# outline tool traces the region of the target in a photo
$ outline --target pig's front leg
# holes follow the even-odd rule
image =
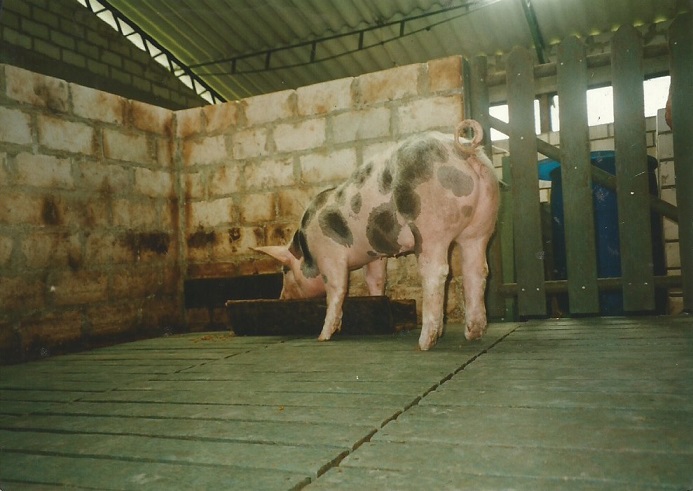
[[[423,289],[422,312],[422,329],[419,341],[420,350],[428,350],[435,345],[438,339],[443,333],[443,323],[445,284],[449,271],[446,248],[440,248],[430,251],[423,251],[418,258],[419,266]]]
[[[326,315],[323,327],[318,339],[320,341],[326,341],[330,339],[334,333],[341,331],[343,304],[348,288],[348,270],[345,263],[340,267],[343,261],[336,261],[324,270],[323,277],[325,282],[327,306]]]
[[[365,265],[363,269],[366,283],[368,288],[369,294],[373,296],[380,296],[384,295],[387,273],[386,269],[387,265],[387,257],[382,257]]]
[[[488,267],[486,257],[486,249],[489,237],[478,237],[458,241],[461,248],[463,284],[465,307],[465,336],[467,340],[471,340],[481,338],[485,332],[487,325],[487,321],[484,297]]]

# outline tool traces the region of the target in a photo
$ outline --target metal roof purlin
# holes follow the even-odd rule
[[[479,9],[496,3],[501,0],[469,0],[463,4],[392,21],[379,23],[360,29],[283,46],[237,55],[232,57],[191,64],[190,68],[194,68],[231,63],[231,70],[221,71],[211,71],[204,75],[234,75],[240,73],[255,73],[275,69],[291,68],[323,61],[367,49],[375,45],[364,45],[364,33],[387,28],[394,25],[399,25],[399,35],[376,44],[378,45],[435,27],[445,22],[449,22]],[[318,44],[351,36],[358,36],[357,48],[326,58],[318,58],[316,55]],[[302,63],[276,67],[270,67],[269,60],[273,53],[290,50],[304,47],[310,47],[309,61]],[[465,12],[458,15],[447,18],[411,32],[405,33],[405,23],[462,9]],[[263,69],[238,70],[237,61],[255,57],[264,58],[265,62]]]
[[[201,78],[193,72],[191,68],[185,64],[163,46],[145,32],[136,24],[114,7],[106,0],[98,0],[95,2],[92,0],[84,0],[88,9],[97,16],[106,10],[112,15],[115,21],[115,26],[113,26],[119,33],[139,47],[131,38],[133,33],[137,33],[143,41],[143,45],[146,52],[155,59],[163,54],[166,58],[166,63],[162,65],[180,79],[183,75],[189,77],[193,91],[203,98],[206,91],[209,95],[212,103],[226,102],[226,99],[210,86]],[[134,31],[126,35],[122,28],[122,24],[126,25]],[[150,48],[151,46],[155,47],[160,53],[153,54]],[[94,3],[103,8],[95,8]],[[199,90],[198,86],[203,89]]]

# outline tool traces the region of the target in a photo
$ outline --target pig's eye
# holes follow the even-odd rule
[[[287,274],[290,270],[291,269],[287,266],[283,266],[282,269],[283,274]]]

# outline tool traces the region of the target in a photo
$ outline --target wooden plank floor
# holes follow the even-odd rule
[[[484,341],[468,343],[461,334],[461,326],[450,326],[447,335],[431,353],[416,352],[417,332],[392,336],[339,337],[327,344],[310,339],[235,337],[217,333],[175,336],[138,342],[16,366],[0,367],[0,489],[7,491],[31,489],[236,489],[289,490],[380,489],[693,490],[693,317],[604,318],[491,325]]]

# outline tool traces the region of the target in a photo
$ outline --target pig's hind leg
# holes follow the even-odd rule
[[[471,340],[481,338],[485,332],[487,325],[487,321],[484,297],[488,268],[486,256],[486,250],[489,236],[457,239],[461,249],[462,281],[463,285],[465,306],[465,336],[467,340]]]
[[[371,262],[365,265],[363,268],[365,280],[370,295],[375,296],[380,296],[384,295],[387,275],[387,257],[382,257]]]
[[[422,311],[422,329],[419,340],[419,346],[421,350],[428,350],[434,346],[443,332],[445,285],[449,270],[447,258],[447,248],[438,243],[436,248],[422,251],[418,258],[419,267],[423,288]]]

